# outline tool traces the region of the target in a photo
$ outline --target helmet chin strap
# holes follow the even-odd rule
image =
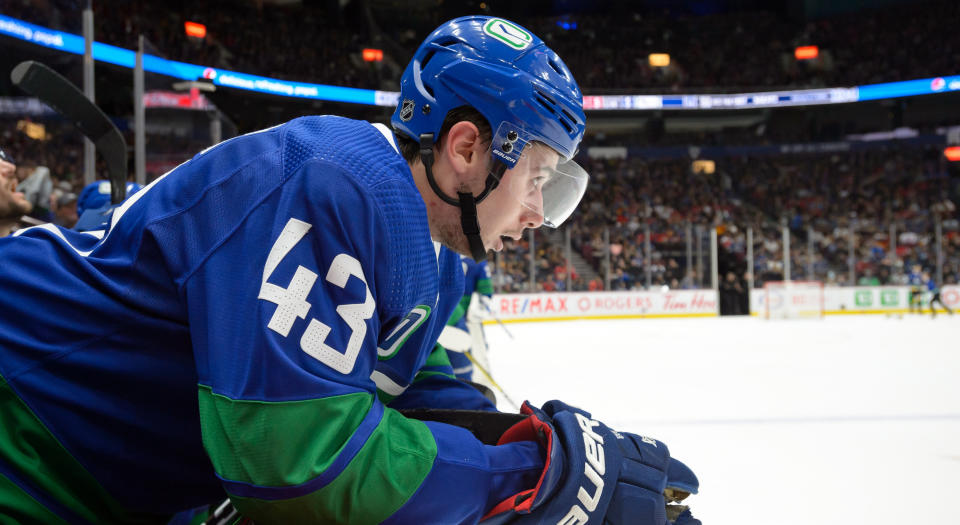
[[[468,240],[471,256],[475,261],[480,262],[486,260],[486,253],[480,233],[476,205],[488,196],[491,191],[497,187],[506,168],[502,162],[497,161],[486,179],[484,189],[479,196],[475,196],[470,192],[457,192],[458,199],[454,199],[442,191],[436,181],[432,172],[434,136],[430,133],[420,135],[420,156],[425,168],[426,177],[431,188],[440,199],[449,204],[461,208],[461,227],[463,232]]]
[[[472,257],[475,261],[480,262],[486,260],[486,251],[480,234],[476,206],[477,202],[472,194],[468,192],[458,192],[459,202],[459,206],[461,210],[461,227],[468,241]]]

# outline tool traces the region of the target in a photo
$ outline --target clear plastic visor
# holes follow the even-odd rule
[[[573,212],[585,193],[589,178],[587,172],[573,160],[564,161],[556,151],[541,143],[535,142],[525,145],[521,155],[515,166],[505,172],[500,185],[526,208],[542,217],[544,225],[555,228],[559,227]]]

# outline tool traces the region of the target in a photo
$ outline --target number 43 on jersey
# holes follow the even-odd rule
[[[365,284],[365,299],[363,303],[338,305],[336,311],[351,331],[346,349],[341,351],[326,344],[326,338],[332,327],[312,317],[300,339],[300,348],[306,353],[326,365],[343,374],[352,373],[367,330],[366,321],[371,318],[375,310],[375,303],[358,260],[343,252],[335,257],[325,277],[326,281],[340,288],[345,288],[351,276],[358,278]],[[276,308],[268,324],[269,328],[284,337],[288,336],[296,320],[306,318],[311,306],[306,299],[319,275],[300,264],[289,284],[284,288],[268,281],[274,270],[289,252],[313,228],[310,224],[291,217],[270,250],[264,269],[258,298],[277,304]]]

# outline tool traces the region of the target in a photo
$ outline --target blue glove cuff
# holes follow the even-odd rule
[[[536,488],[504,501],[485,516],[485,523],[574,523],[601,522],[613,524],[642,524],[661,525],[666,523],[665,505],[663,491],[667,484],[667,473],[670,462],[669,449],[659,441],[629,433],[620,433],[591,418],[589,413],[558,401],[550,401],[539,410],[525,403],[521,411],[531,416],[506,432],[500,443],[525,439],[537,440],[547,451],[546,467]]]

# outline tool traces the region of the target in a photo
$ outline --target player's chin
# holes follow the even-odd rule
[[[491,250],[497,252],[502,252],[504,244],[502,237],[496,237],[490,242],[485,242],[484,244],[485,248],[489,251]]]

